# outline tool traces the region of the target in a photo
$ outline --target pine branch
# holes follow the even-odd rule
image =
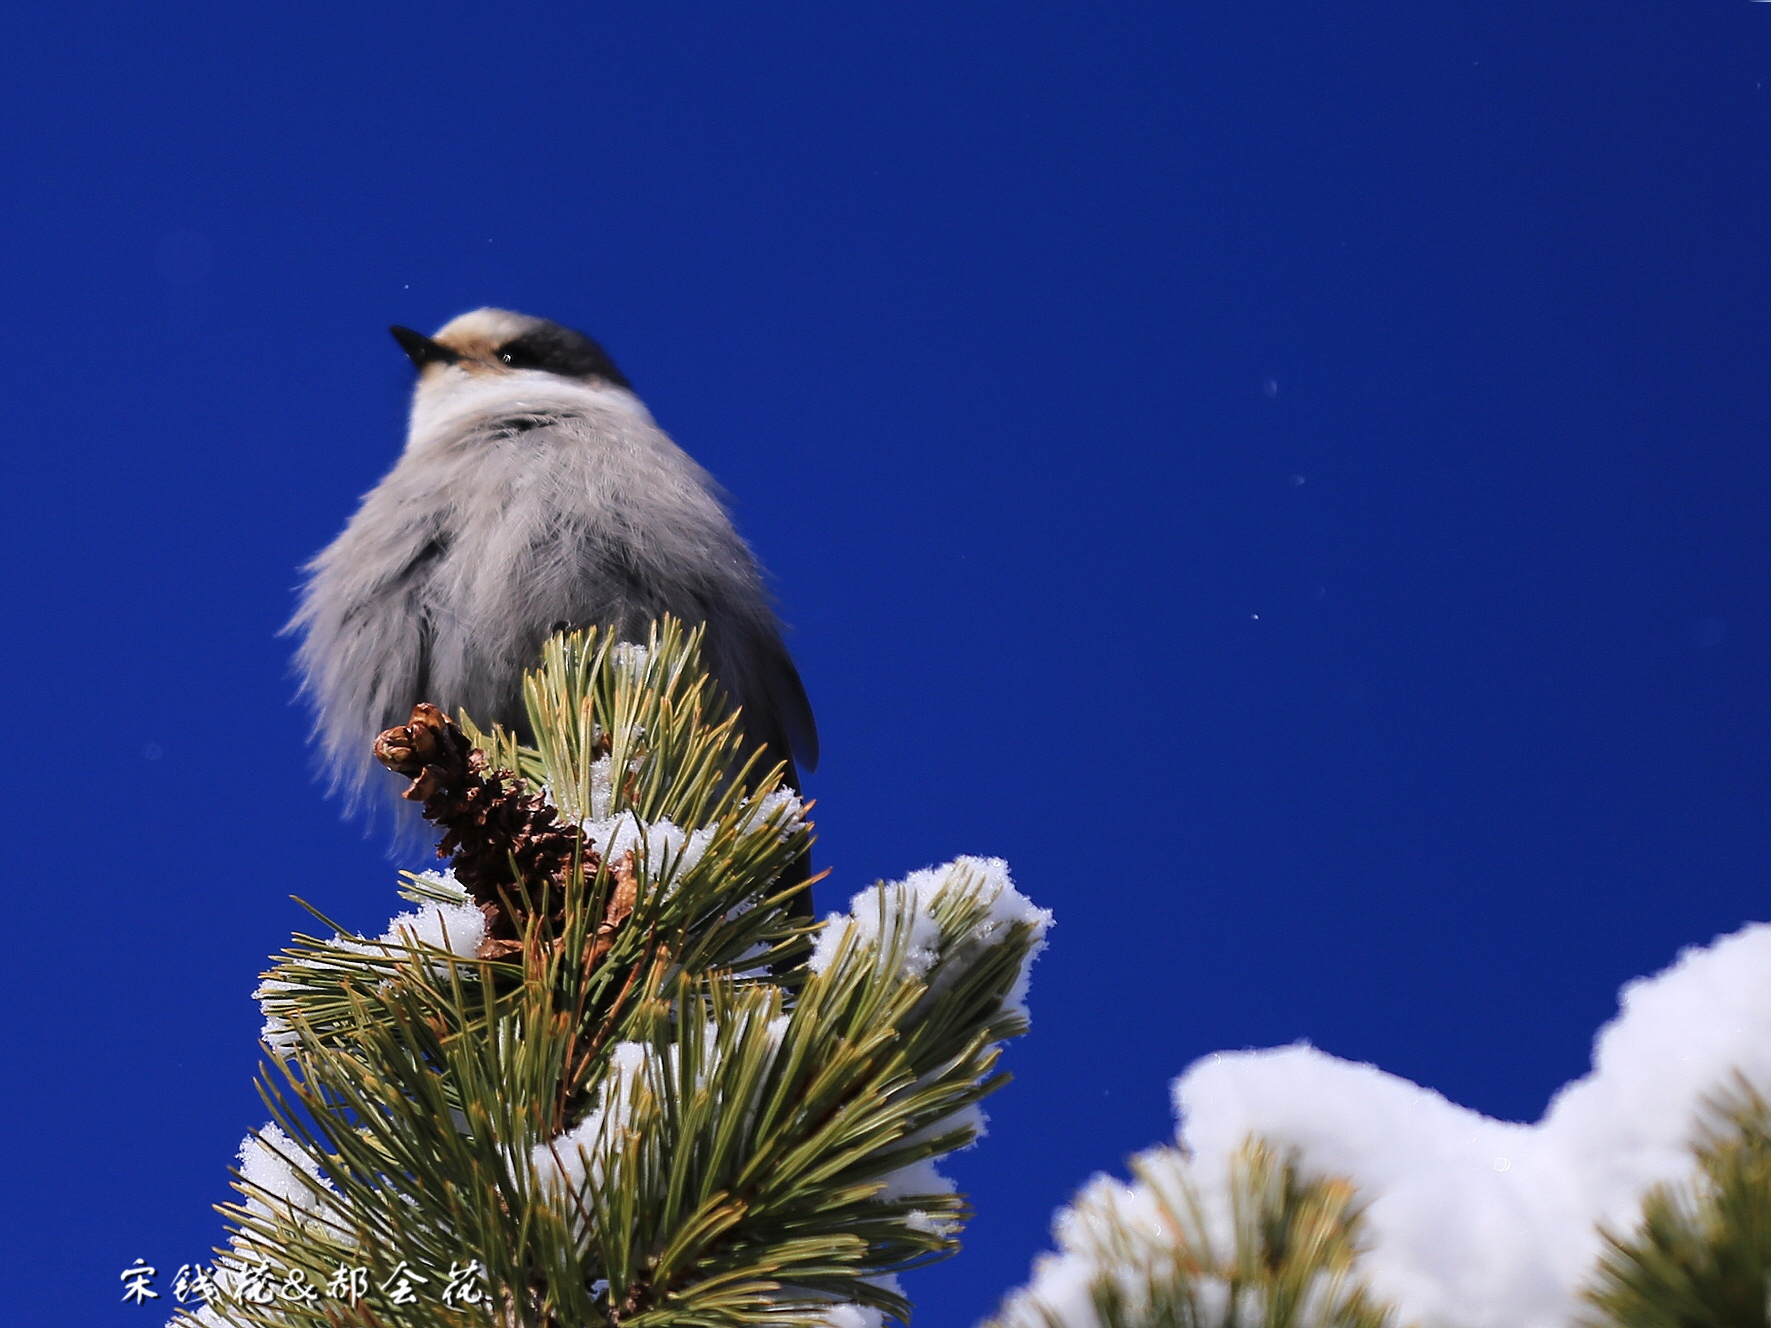
[[[1685,1185],[1656,1185],[1643,1200],[1641,1220],[1630,1237],[1602,1231],[1607,1250],[1584,1297],[1594,1312],[1584,1321],[1596,1328],[1704,1328],[1767,1323],[1767,1294],[1771,1284],[1771,1107],[1742,1077],[1708,1104],[1696,1147],[1697,1175]]]
[[[1337,1178],[1307,1176],[1296,1160],[1253,1138],[1232,1156],[1220,1189],[1203,1186],[1190,1161],[1175,1147],[1154,1148],[1131,1161],[1135,1180],[1129,1187],[1101,1177],[1089,1185],[1055,1222],[1061,1253],[1040,1259],[1032,1284],[1008,1298],[990,1328],[1276,1328],[1390,1328],[1395,1315],[1366,1289],[1358,1275],[1357,1260],[1364,1236],[1361,1208],[1352,1184]]]
[[[699,636],[665,620],[641,650],[588,634],[555,639],[526,687],[535,748],[422,706],[376,750],[442,831],[453,874],[408,876],[403,893],[420,906],[376,938],[298,936],[260,988],[273,1060],[260,1085],[276,1126],[247,1141],[223,1266],[236,1292],[272,1265],[300,1291],[356,1267],[379,1289],[409,1271],[480,1260],[494,1321],[511,1327],[816,1325],[845,1302],[904,1317],[910,1307],[883,1276],[950,1253],[967,1206],[926,1164],[976,1137],[975,1105],[1000,1085],[997,1044],[1026,1026],[1018,996],[1048,920],[1013,892],[999,864],[963,862],[861,893],[849,915],[824,927],[812,955],[781,879],[810,843],[810,824],[777,770],[761,772],[699,664]],[[226,1302],[213,1322],[276,1325],[356,1323],[436,1328],[472,1320],[430,1296],[396,1304],[387,1290],[358,1307],[300,1296]]]

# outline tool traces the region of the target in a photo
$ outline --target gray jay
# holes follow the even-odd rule
[[[312,561],[290,629],[303,637],[297,656],[303,690],[317,711],[315,732],[334,783],[358,803],[373,769],[371,741],[383,729],[404,723],[419,700],[526,732],[520,682],[548,635],[565,627],[605,626],[628,640],[644,640],[648,623],[666,612],[705,627],[704,662],[741,714],[745,735],[797,785],[796,765],[814,769],[819,751],[812,712],[752,552],[736,532],[714,481],[662,431],[603,349],[589,337],[549,321],[487,307],[456,317],[432,337],[396,325],[391,331],[418,371],[405,450],[334,541]]]

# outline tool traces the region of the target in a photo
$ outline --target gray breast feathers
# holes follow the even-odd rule
[[[745,733],[773,759],[815,767],[818,743],[810,706],[786,648],[755,559],[735,531],[710,478],[641,413],[590,410],[580,413],[495,412],[409,450],[367,497],[343,533],[311,563],[293,628],[305,634],[297,658],[305,692],[317,708],[317,736],[336,785],[360,795],[372,768],[368,745],[379,730],[404,721],[419,699],[522,729],[521,673],[536,664],[543,640],[561,624],[608,626],[628,639],[643,640],[648,622],[667,612],[706,627],[707,664],[733,702],[743,708]]]

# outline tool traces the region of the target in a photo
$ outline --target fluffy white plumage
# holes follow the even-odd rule
[[[544,638],[562,626],[602,625],[634,641],[664,612],[706,627],[705,663],[743,714],[746,734],[777,760],[812,768],[818,755],[814,721],[755,559],[732,525],[716,483],[666,435],[595,342],[558,324],[487,308],[460,316],[431,338],[396,329],[420,370],[405,450],[392,470],[366,497],[342,534],[313,560],[291,628],[304,635],[297,657],[305,692],[317,710],[316,732],[336,783],[356,796],[373,768],[369,745],[380,730],[405,721],[417,700],[523,730],[520,675],[536,665]]]

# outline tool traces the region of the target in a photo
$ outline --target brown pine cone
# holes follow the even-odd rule
[[[409,724],[383,731],[374,742],[375,758],[390,770],[413,780],[401,796],[422,803],[423,816],[446,831],[438,847],[438,858],[452,858],[456,879],[485,912],[489,926],[481,957],[506,957],[524,934],[524,919],[507,916],[507,903],[519,906],[530,893],[540,898],[542,885],[553,885],[551,896],[557,908],[574,862],[581,861],[586,875],[595,872],[598,861],[576,826],[559,824],[556,810],[509,770],[486,773],[485,753],[470,745],[459,727],[433,704],[415,705]]]

